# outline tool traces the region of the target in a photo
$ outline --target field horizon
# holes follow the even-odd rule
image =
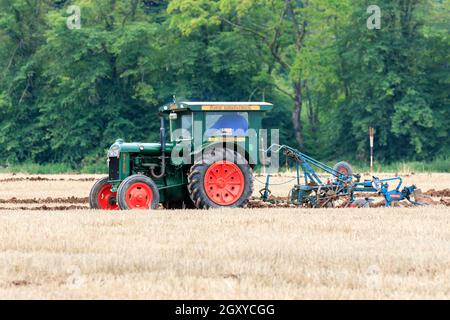
[[[66,163],[47,163],[41,164],[32,162],[28,162],[17,164],[8,165],[0,163],[0,174],[26,174],[30,175],[39,174],[107,174],[107,167],[105,162],[102,161],[86,165],[76,168]],[[390,163],[382,163],[378,161],[374,161],[374,173],[400,173],[404,174],[419,173],[450,173],[450,168],[448,164],[450,161],[450,157],[441,155],[430,161],[397,161]],[[346,159],[353,167],[355,173],[366,173],[370,171],[369,163],[360,160],[350,159]],[[295,169],[293,168],[287,169],[282,165],[279,172],[284,173]],[[334,161],[328,161],[325,163],[331,166],[343,159],[337,159]]]

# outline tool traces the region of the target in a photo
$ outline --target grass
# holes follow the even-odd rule
[[[442,173],[450,173],[450,157],[442,157],[442,156],[430,161],[401,161],[390,163],[382,163],[375,161],[374,164],[374,173],[404,173],[408,174],[413,173],[427,173],[431,172]],[[347,160],[352,166],[354,173],[366,173],[370,172],[370,164],[355,160]],[[280,168],[281,172],[296,170],[292,163],[290,168],[286,169],[284,165]],[[342,160],[337,160],[335,161],[330,161],[324,163],[333,168],[333,165]],[[320,170],[316,170],[317,168],[313,167],[313,169],[319,172],[323,172]],[[256,171],[261,172],[258,168]]]
[[[160,211],[152,213],[132,212],[113,214],[97,211],[43,212],[0,211],[0,225],[3,231],[0,236],[0,298],[101,299],[108,298],[183,299],[381,299],[450,298],[449,266],[450,262],[450,235],[449,208],[433,208],[361,209],[357,210],[345,209],[260,209],[244,210],[238,209],[184,212],[180,211]]]
[[[31,163],[26,163],[10,165],[6,167],[0,167],[0,173],[14,173],[37,174],[53,174],[74,173],[97,174],[101,173],[106,174],[107,170],[106,161],[102,164],[93,164],[85,166],[81,168],[75,168],[69,164],[61,163],[49,163],[45,164]]]
[[[0,299],[106,299],[110,298],[179,299],[373,299],[450,298],[450,218],[450,207],[440,207],[346,209],[272,209],[177,210],[159,210],[151,212],[106,212],[90,210],[50,211],[27,211],[18,207],[38,206],[42,204],[24,204],[4,203],[0,205],[14,210],[0,210]],[[26,199],[56,197],[87,197],[94,181],[86,180],[98,175],[40,175],[53,180],[11,180],[0,183],[0,199],[5,200],[14,197]],[[422,173],[404,177],[425,190],[447,188],[450,183],[450,173]],[[274,195],[286,195],[290,184],[285,185],[277,184],[272,190]],[[289,176],[272,177],[275,184],[285,181]],[[12,178],[11,174],[0,174],[0,179]],[[255,181],[255,195],[262,185]],[[25,177],[19,174],[15,178]]]
[[[407,173],[442,172],[450,172],[450,157],[445,157],[441,156],[431,161],[404,161],[396,162],[388,164],[384,164],[377,162],[374,163],[374,172],[398,172]],[[356,171],[361,172],[369,172],[370,166],[366,164],[356,162],[353,166]]]

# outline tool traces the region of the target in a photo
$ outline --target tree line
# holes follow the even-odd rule
[[[280,129],[281,142],[291,145],[321,159],[366,159],[368,152],[368,127],[374,127],[377,159],[387,162],[401,160],[427,160],[450,153],[450,93],[449,36],[450,0],[377,0],[380,17],[367,10],[373,1],[359,0],[127,0],[68,1],[62,0],[0,0],[0,163],[19,163],[29,161],[40,163],[63,162],[77,167],[104,160],[106,148],[117,138],[138,141],[157,141],[158,132],[157,108],[176,95],[178,100],[270,101],[276,106],[263,121],[266,127]],[[80,7],[80,28],[70,28],[71,4]],[[370,19],[378,19],[379,25],[376,29],[369,26]]]

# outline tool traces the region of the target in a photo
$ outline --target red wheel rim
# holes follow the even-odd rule
[[[220,162],[213,163],[207,170],[204,177],[204,185],[207,196],[214,202],[219,205],[224,206],[232,205],[234,203],[240,198],[244,190],[245,184],[244,176],[240,168],[234,163],[226,161],[218,161]]]
[[[116,199],[116,192],[112,192],[111,189],[112,186],[109,184],[107,184],[101,188],[97,198],[98,199],[98,203],[101,209],[106,210],[118,210],[119,208]]]
[[[126,191],[125,196],[125,200],[127,204],[130,209],[149,209],[153,200],[153,192],[150,186],[145,183],[138,182],[131,185]]]

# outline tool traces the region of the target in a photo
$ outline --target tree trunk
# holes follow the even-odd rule
[[[319,102],[320,96],[320,94],[318,94],[318,97],[316,106],[314,108],[314,125],[312,129],[314,137],[317,138],[318,136],[320,122],[319,124],[319,106],[320,100]]]
[[[317,139],[318,127],[319,126],[318,115],[319,110],[318,108],[320,101],[320,93],[317,93],[316,103],[314,103],[307,85],[307,81],[305,79],[303,87],[306,99],[307,112],[308,120],[311,132],[312,137],[315,141]]]
[[[301,81],[299,81],[294,83],[294,93],[295,91],[294,100],[294,108],[292,116],[293,125],[294,129],[295,135],[296,140],[300,148],[302,149],[304,145],[303,136],[303,130],[300,115],[301,117],[302,102],[302,98]]]

